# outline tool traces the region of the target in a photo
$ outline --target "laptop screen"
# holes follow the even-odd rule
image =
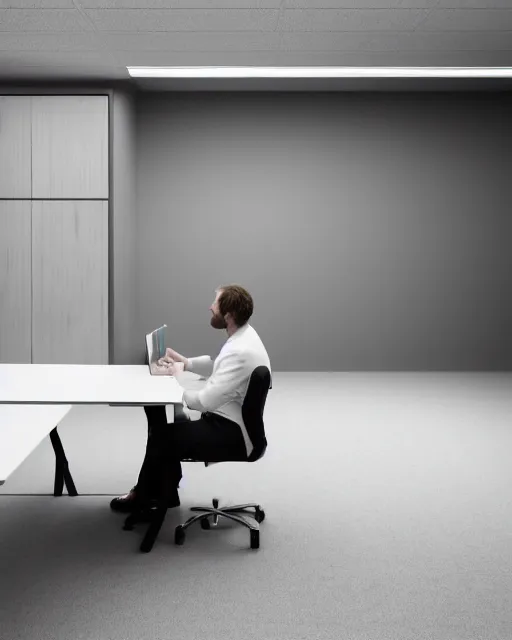
[[[146,349],[147,361],[151,375],[157,365],[158,359],[164,356],[166,351],[165,342],[165,332],[167,325],[164,325],[146,335]]]

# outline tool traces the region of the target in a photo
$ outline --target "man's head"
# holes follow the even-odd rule
[[[246,289],[238,285],[226,285],[216,289],[216,297],[210,308],[212,313],[211,322],[211,326],[217,329],[227,329],[230,335],[239,328],[248,322],[253,313],[253,299]]]

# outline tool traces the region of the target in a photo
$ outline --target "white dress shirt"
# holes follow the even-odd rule
[[[271,373],[270,361],[266,350],[260,338],[254,328],[247,323],[228,338],[214,362],[208,355],[188,359],[187,370],[207,378],[206,384],[199,390],[184,390],[183,399],[189,409],[218,414],[238,424],[242,430],[248,457],[252,451],[253,445],[249,438],[242,416],[242,406],[248,387],[251,374],[256,367],[263,365],[269,368]]]

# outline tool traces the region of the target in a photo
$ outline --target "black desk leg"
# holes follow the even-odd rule
[[[168,476],[170,471],[165,464],[165,460],[161,460],[160,474],[160,504],[153,511],[150,523],[140,547],[140,552],[149,553],[152,549],[165,519],[167,513],[170,496],[169,490],[170,484]]]
[[[147,553],[151,551],[165,519],[168,508],[165,501],[163,506],[161,506],[154,510],[151,521],[140,547],[140,551]]]
[[[54,496],[62,496],[64,483],[65,483],[69,496],[77,496],[78,494],[76,488],[69,470],[69,467],[60,437],[57,431],[57,426],[50,433],[50,438],[56,457],[56,464],[54,488]]]

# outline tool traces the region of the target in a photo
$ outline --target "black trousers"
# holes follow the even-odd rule
[[[239,424],[213,413],[202,413],[199,420],[180,420],[168,424],[164,405],[144,406],[148,422],[148,437],[145,456],[135,490],[141,500],[171,498],[177,497],[177,489],[182,476],[181,460],[189,458],[202,461],[247,461],[247,453],[244,439]]]

